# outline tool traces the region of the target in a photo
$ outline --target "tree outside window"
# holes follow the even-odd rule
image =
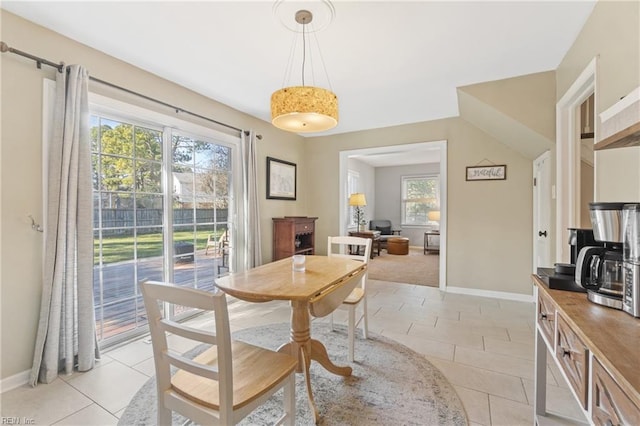
[[[412,225],[425,226],[429,224],[428,213],[431,211],[439,210],[440,203],[439,192],[439,175],[422,175],[420,176],[408,176],[402,177],[402,225]]]

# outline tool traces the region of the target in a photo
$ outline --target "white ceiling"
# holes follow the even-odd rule
[[[332,89],[339,96],[340,122],[336,128],[323,134],[333,134],[437,119],[459,115],[455,87],[556,69],[592,11],[595,0],[583,1],[439,1],[334,1],[335,17],[328,27],[316,34]],[[281,5],[275,14],[273,1],[139,2],[50,2],[1,1],[3,8],[64,35],[263,120],[270,121],[270,94],[284,85],[300,85],[301,56],[295,56],[292,79],[283,81],[294,36],[280,21],[293,23],[293,12],[303,7],[316,13],[318,23],[328,16],[320,0],[291,2],[280,0]],[[317,85],[327,87],[318,54],[312,50]],[[90,69],[90,74],[100,78],[101,69]],[[9,46],[20,49],[20,40],[13,40]],[[56,62],[69,60],[65,58],[45,58]],[[314,84],[308,74],[306,84]]]

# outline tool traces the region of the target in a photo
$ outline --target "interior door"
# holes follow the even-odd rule
[[[534,161],[533,173],[534,183],[533,198],[534,210],[533,239],[534,243],[533,252],[534,252],[533,267],[533,272],[536,272],[539,267],[552,267],[551,256],[551,176],[550,153],[547,151]]]

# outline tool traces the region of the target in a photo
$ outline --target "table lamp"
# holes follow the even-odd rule
[[[440,211],[438,210],[431,210],[433,211],[429,211],[427,216],[428,216],[429,221],[434,221],[439,223],[440,221]]]
[[[349,206],[355,207],[358,229],[360,226],[361,219],[362,213],[362,209],[366,204],[366,199],[364,193],[354,193],[350,195],[349,202]]]

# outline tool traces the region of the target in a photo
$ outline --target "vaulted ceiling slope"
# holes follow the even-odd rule
[[[340,123],[325,135],[432,120],[458,115],[457,87],[553,70],[557,67],[592,11],[596,1],[337,1],[333,2],[336,16],[327,28],[316,34],[332,89],[340,98]],[[87,45],[263,120],[270,121],[269,105],[271,93],[285,85],[298,85],[299,71],[293,71],[290,82],[283,82],[294,36],[282,23],[299,8],[322,11],[322,1],[279,1],[282,7],[274,14],[274,1],[139,2],[115,1],[68,2],[46,1],[1,1],[2,8]],[[295,56],[292,63],[300,67],[302,56]],[[317,86],[329,85],[318,77]],[[322,65],[316,56],[314,68]],[[90,71],[100,78],[100,69]],[[317,68],[316,75],[323,76],[324,72]],[[57,62],[66,58],[47,58]]]
[[[527,158],[534,159],[554,145],[555,137],[555,71],[534,74],[457,88],[460,116]]]

